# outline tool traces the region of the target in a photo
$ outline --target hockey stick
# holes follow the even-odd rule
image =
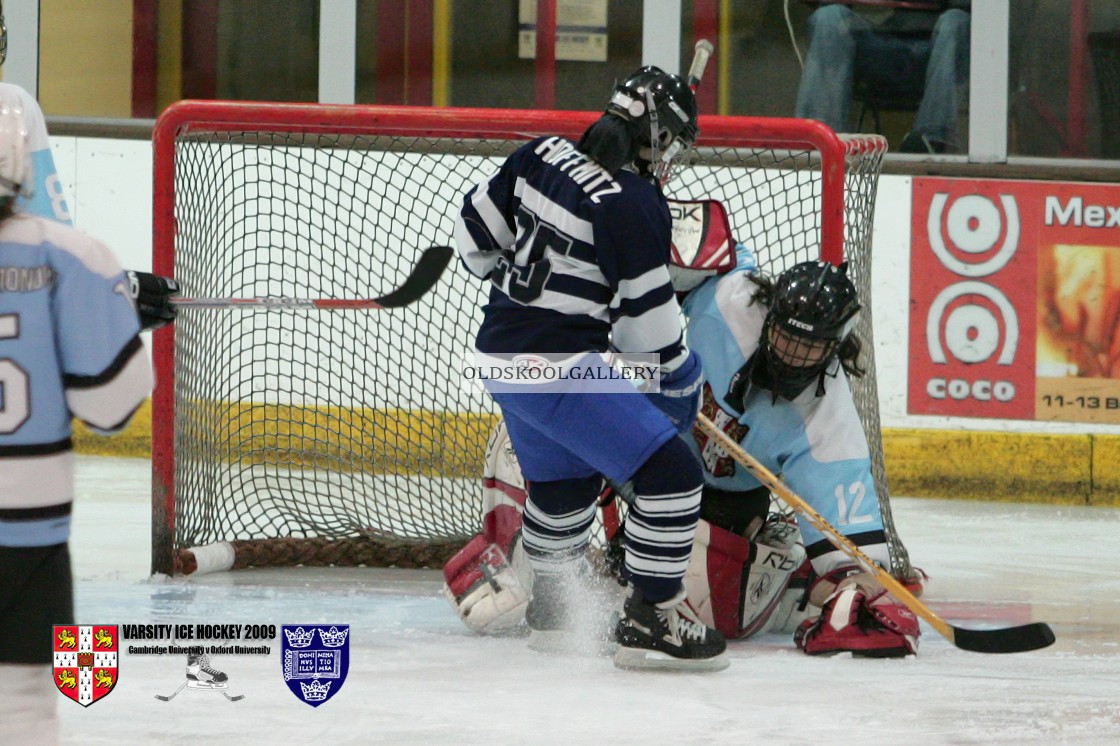
[[[695,93],[701,80],[707,64],[714,50],[714,48],[710,41],[702,39],[696,42],[694,50],[694,57],[688,72],[687,82],[691,90]]]
[[[252,298],[174,298],[170,301],[177,307],[210,308],[231,308],[236,307],[278,309],[287,308],[349,309],[371,310],[401,308],[415,302],[436,284],[453,255],[455,250],[447,246],[432,246],[425,250],[411,273],[400,287],[384,296],[371,299],[309,299],[274,297]]]
[[[186,687],[187,683],[185,680],[171,695],[163,696],[165,695],[154,695],[157,700],[165,701],[169,701],[174,698],[177,694],[181,692],[184,687]]]
[[[975,630],[956,627],[943,620],[908,590],[888,572],[880,567],[820,515],[762,464],[744,450],[704,415],[700,414],[696,420],[700,428],[717,442],[724,451],[745,468],[757,479],[803,516],[835,546],[857,562],[897,599],[914,613],[924,619],[940,634],[958,648],[978,653],[1011,653],[1037,650],[1051,645],[1056,639],[1048,624],[1038,622],[1012,627],[988,630]]]
[[[223,690],[219,690],[229,701],[234,702],[244,699],[244,695],[234,695],[232,696]]]

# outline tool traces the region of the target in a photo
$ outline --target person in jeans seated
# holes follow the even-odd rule
[[[912,128],[900,144],[902,153],[942,153],[962,150],[958,113],[969,76],[971,0],[925,0],[903,3],[846,0],[824,3],[811,14],[808,23],[809,46],[800,83],[795,112],[796,117],[820,120],[838,132],[850,131],[852,94],[858,80],[879,98],[921,98]]]

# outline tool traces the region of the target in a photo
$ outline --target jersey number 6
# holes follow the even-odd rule
[[[30,414],[28,376],[25,370],[9,358],[0,359],[0,434],[7,434],[15,432],[26,422]],[[15,314],[0,315],[0,339],[11,339],[19,336],[19,316]]]

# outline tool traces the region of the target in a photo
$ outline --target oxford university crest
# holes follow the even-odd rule
[[[349,661],[349,625],[325,624],[303,624],[299,625],[283,625],[281,639],[281,664],[284,681],[296,697],[314,707],[318,707],[336,694],[341,688],[347,676]]]

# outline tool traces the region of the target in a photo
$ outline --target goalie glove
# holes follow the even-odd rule
[[[177,311],[171,300],[180,293],[180,287],[176,280],[145,272],[131,270],[126,272],[129,285],[129,293],[136,306],[142,330],[150,330],[159,328],[175,320]]]
[[[810,590],[810,598],[832,589],[821,605],[821,613],[818,618],[804,620],[795,633],[795,644],[808,655],[824,655],[850,651],[855,657],[901,657],[916,654],[920,632],[919,620],[909,609],[887,594],[886,590],[868,573],[857,567],[848,566],[835,569],[818,579]]]

